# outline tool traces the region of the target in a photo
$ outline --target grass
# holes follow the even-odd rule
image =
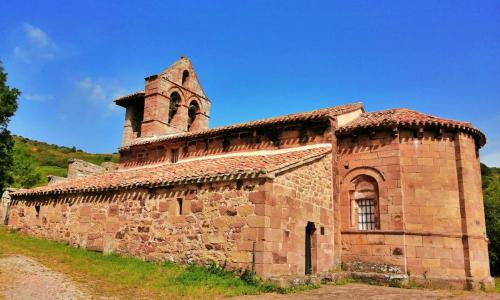
[[[496,292],[499,293],[500,293],[500,277],[496,277],[494,278],[495,280],[495,284]]]
[[[135,258],[116,255],[104,255],[100,253],[75,248],[61,243],[39,239],[8,230],[5,226],[0,226],[0,255],[19,254],[32,257],[49,268],[66,274],[76,282],[87,286],[89,290],[99,295],[112,296],[120,298],[144,298],[153,299],[158,298],[181,299],[211,299],[223,296],[231,296],[269,292],[278,292],[285,293],[314,288],[315,286],[304,286],[288,289],[280,289],[273,285],[257,280],[253,277],[249,280],[243,280],[232,273],[214,266],[202,267],[192,265],[183,266],[167,262],[162,264],[143,261]]]

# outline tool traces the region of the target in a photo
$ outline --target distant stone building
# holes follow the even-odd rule
[[[361,102],[210,129],[209,124],[211,102],[205,94],[189,60],[183,57],[160,74],[147,77],[144,90],[115,100],[116,104],[126,109],[119,169],[57,182],[47,186],[13,192],[8,225],[30,234],[98,251],[131,254],[148,260],[204,263],[212,261],[236,270],[250,269],[254,263],[257,274],[265,277],[324,274],[342,268],[358,274],[384,274],[388,276],[455,284],[472,288],[491,283],[489,268],[478,151],[485,143],[485,135],[468,123],[444,119],[405,109],[365,112]]]

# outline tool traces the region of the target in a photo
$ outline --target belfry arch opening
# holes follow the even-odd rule
[[[195,100],[191,101],[188,107],[188,122],[187,127],[188,131],[192,131],[190,130],[197,126],[194,126],[197,120],[197,114],[198,114],[200,110],[200,106],[199,105]]]
[[[170,101],[169,110],[168,123],[170,124],[172,121],[177,112],[178,108],[179,107],[181,103],[181,99],[180,95],[176,92],[172,92],[170,96]]]

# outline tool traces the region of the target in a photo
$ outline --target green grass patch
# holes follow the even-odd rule
[[[116,255],[106,255],[96,252],[75,248],[65,244],[31,237],[18,233],[9,231],[5,226],[0,226],[0,253],[5,255],[12,254],[19,254],[32,257],[51,269],[67,274],[75,281],[84,285],[97,294],[122,298],[144,298],[199,299],[212,299],[223,296],[231,296],[269,292],[291,292],[313,288],[315,286],[306,286],[289,289],[279,289],[273,285],[262,282],[254,277],[240,278],[233,273],[214,266],[203,267],[191,265],[183,266],[171,263],[158,263],[146,262],[135,258]]]
[[[495,284],[496,292],[500,293],[500,277],[496,277],[494,278],[495,280]]]

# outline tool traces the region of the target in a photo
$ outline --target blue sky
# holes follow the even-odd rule
[[[144,77],[160,72],[183,54],[191,59],[206,93],[212,101],[212,127],[283,114],[303,111],[362,100],[367,111],[405,107],[448,118],[469,121],[486,133],[489,143],[481,150],[482,160],[491,166],[500,166],[500,1],[447,1],[432,1],[45,1],[0,1],[0,57],[9,75],[9,84],[22,90],[19,109],[9,126],[15,134],[60,145],[73,146],[92,152],[113,152],[119,147],[124,110],[113,106],[111,101],[117,96],[143,89]]]

